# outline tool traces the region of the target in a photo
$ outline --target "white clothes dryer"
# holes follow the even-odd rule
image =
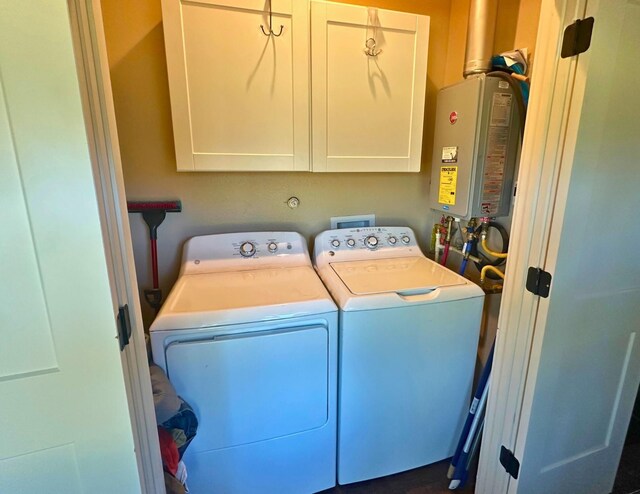
[[[180,275],[150,329],[153,360],[166,371],[178,394],[192,406],[199,422],[198,432],[185,454],[190,492],[194,494],[311,493],[333,487],[336,479],[337,308],[312,267],[305,241],[299,234],[291,232],[256,232],[212,235],[195,237],[185,243]]]
[[[418,246],[413,231],[407,227],[371,227],[325,231],[315,238],[315,262],[318,273],[338,304],[340,311],[338,429],[338,484],[345,484],[383,476],[423,466],[452,456],[468,410],[470,399],[484,296],[483,290],[473,283],[425,257]]]

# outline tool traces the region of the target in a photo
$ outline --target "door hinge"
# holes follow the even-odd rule
[[[131,337],[131,327],[129,311],[127,303],[126,305],[120,307],[118,311],[117,321],[118,335],[119,342],[121,352],[128,345]]]
[[[520,463],[516,457],[514,456],[513,452],[509,450],[504,446],[501,446],[500,457],[499,459],[501,464],[512,478],[517,479],[519,473]]]
[[[539,268],[529,267],[526,282],[526,289],[530,292],[543,298],[547,298],[549,294],[552,278],[551,274]]]
[[[561,58],[567,58],[575,56],[588,50],[590,46],[594,22],[594,17],[589,17],[585,19],[579,19],[565,29],[561,51]]]

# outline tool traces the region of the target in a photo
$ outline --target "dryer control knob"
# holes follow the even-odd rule
[[[331,244],[334,248],[338,248],[339,247],[341,242],[337,239],[333,239],[331,242]]]
[[[250,257],[254,255],[256,251],[254,245],[250,242],[246,242],[242,243],[239,250],[241,255],[245,257]]]
[[[388,243],[391,245],[396,245],[397,243],[397,238],[394,236],[392,236],[388,238]]]
[[[346,241],[347,246],[351,248],[352,248],[356,246],[356,241],[354,240],[356,239],[350,238]]]
[[[407,235],[403,235],[401,239],[404,244],[409,244],[411,240],[409,236]]]
[[[277,243],[273,242],[270,242],[267,246],[269,252],[274,253],[278,250],[278,246]]]
[[[368,248],[373,249],[374,249],[378,246],[378,242],[379,242],[377,237],[373,235],[371,235],[365,238],[365,244]]]

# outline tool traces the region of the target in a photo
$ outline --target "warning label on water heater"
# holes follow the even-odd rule
[[[456,163],[458,160],[458,146],[448,146],[442,148],[442,163]]]
[[[509,138],[510,130],[508,126],[511,112],[512,98],[511,94],[494,93],[490,125],[488,132],[486,154],[482,176],[481,199],[480,203],[482,214],[489,216],[497,214],[504,193],[505,177],[505,168],[507,160],[507,153],[509,146]]]
[[[440,173],[439,203],[449,205],[455,205],[456,199],[457,174],[458,170],[458,166],[442,166]]]
[[[493,94],[493,98],[490,121],[490,126],[500,126],[507,127],[510,125],[511,109],[513,96],[508,93],[497,93],[499,92]]]

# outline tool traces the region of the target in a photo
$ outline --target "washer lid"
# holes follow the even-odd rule
[[[449,286],[464,285],[466,281],[458,275],[425,257],[414,256],[384,259],[354,261],[331,263],[331,267],[353,294],[358,295],[367,295],[394,292],[408,294]]]
[[[185,275],[180,276],[150,329],[152,331],[174,329],[184,329],[269,320],[335,311],[336,307],[313,268],[309,266],[265,269]]]

